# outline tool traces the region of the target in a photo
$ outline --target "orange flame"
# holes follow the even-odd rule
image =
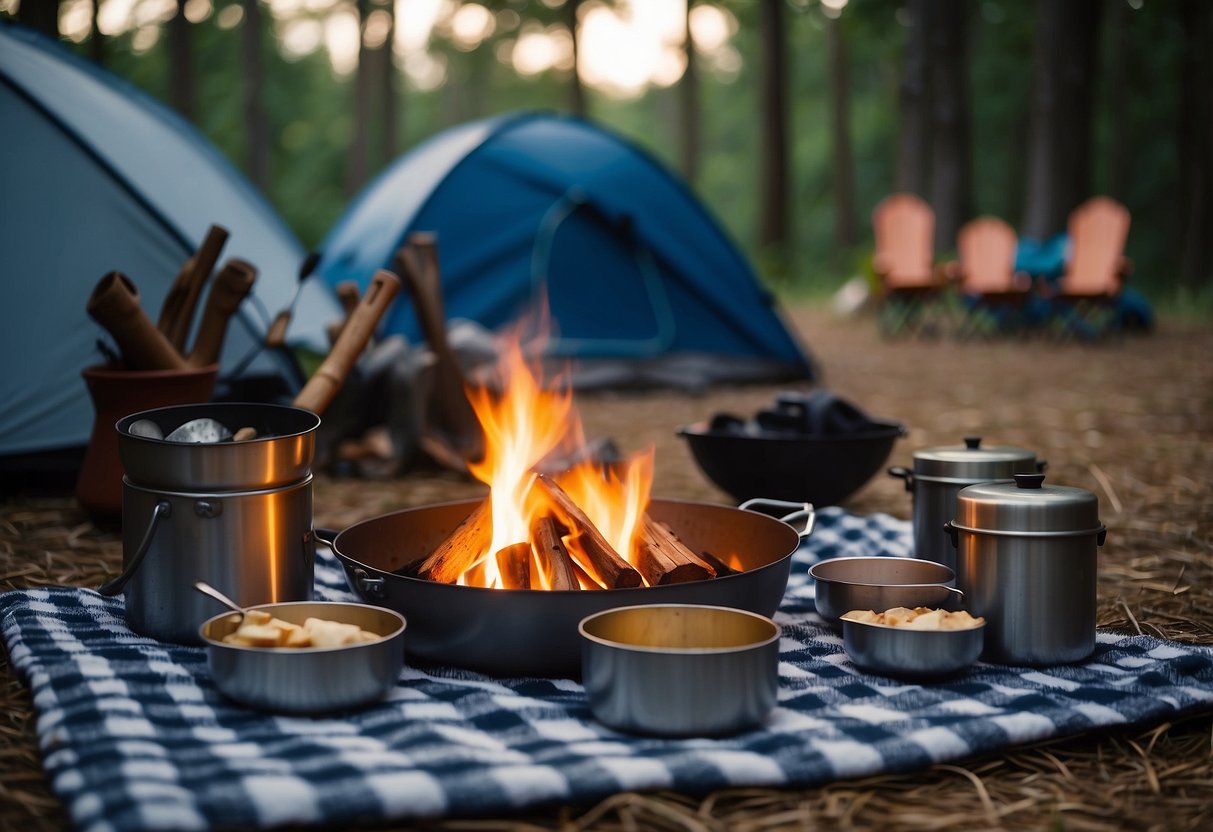
[[[641,520],[648,505],[654,466],[652,448],[629,459],[616,470],[600,470],[587,455],[583,428],[566,378],[562,376],[545,386],[538,363],[527,363],[520,334],[503,339],[495,386],[468,387],[467,395],[484,433],[484,457],[468,466],[474,477],[489,485],[492,513],[492,542],[477,566],[467,570],[458,582],[494,587],[501,586],[501,578],[494,554],[507,546],[529,540],[529,529],[533,520],[553,512],[553,507],[543,491],[533,488],[536,466],[556,452],[586,459],[554,477],[620,555],[634,564]],[[568,536],[563,540],[574,560],[585,561],[576,537]],[[532,585],[546,588],[546,575]]]

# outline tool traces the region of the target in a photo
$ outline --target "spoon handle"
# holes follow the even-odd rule
[[[194,588],[198,591],[216,600],[236,612],[242,615],[245,613],[245,609],[221,592],[209,584],[204,581],[195,581]]]

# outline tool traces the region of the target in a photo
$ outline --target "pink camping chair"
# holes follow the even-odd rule
[[[946,312],[944,292],[948,281],[934,268],[933,255],[934,212],[921,198],[909,193],[895,193],[882,200],[873,211],[872,217],[875,240],[873,268],[880,281],[880,296],[879,323],[882,334],[890,336],[905,330],[932,332],[939,317]]]
[[[1131,219],[1130,213],[1123,205],[1105,196],[1097,196],[1088,200],[1071,213],[1068,226],[1070,241],[1064,272],[1054,291],[1053,298],[1060,310],[1068,331],[1078,330],[1102,335],[1116,326],[1116,306],[1133,264],[1123,254]]]
[[[957,236],[958,261],[948,266],[947,272],[964,298],[966,310],[958,329],[958,336],[966,337],[993,326],[1006,331],[1022,331],[1024,310],[1031,295],[1032,281],[1030,275],[1015,268],[1017,235],[1008,223],[995,217],[983,216],[970,221],[961,228]]]

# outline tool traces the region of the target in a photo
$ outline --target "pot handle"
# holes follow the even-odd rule
[[[887,469],[887,473],[891,476],[904,479],[905,483],[905,490],[911,493],[914,489],[914,476],[912,471],[904,467],[898,466],[894,466]]]
[[[371,576],[363,568],[355,568],[353,572],[353,582],[357,590],[365,597],[369,597],[382,600],[385,595],[385,578]]]
[[[805,522],[804,529],[797,534],[802,541],[810,536],[815,524],[816,514],[812,504],[764,498],[753,498],[740,504],[739,508],[743,510],[753,510],[757,507],[773,508],[778,510],[793,509],[791,513],[778,517],[781,521],[791,524],[804,518]]]
[[[952,521],[946,521],[943,527],[943,530],[948,536],[954,549],[958,549],[958,529]]]
[[[950,593],[949,600],[949,604],[956,604],[955,609],[952,611],[963,609],[963,605],[965,600],[965,593],[961,590],[957,588],[946,585],[942,587]]]
[[[312,533],[318,542],[322,543],[333,550],[335,540],[339,533],[336,529],[322,528],[313,528]]]
[[[171,513],[171,503],[162,500],[157,502],[153,508],[151,517],[145,534],[129,564],[119,576],[107,582],[97,589],[98,593],[105,596],[116,596],[121,592],[140,566],[150,547],[157,526],[162,517],[169,517]]]

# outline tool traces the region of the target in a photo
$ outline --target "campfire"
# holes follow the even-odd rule
[[[568,386],[561,378],[545,387],[539,364],[527,361],[521,336],[506,340],[494,384],[468,387],[468,396],[484,434],[484,457],[468,466],[472,474],[490,487],[490,495],[426,558],[416,563],[409,574],[439,582],[495,588],[557,590],[630,588],[703,580],[739,571],[709,552],[693,553],[666,525],[655,521],[647,514],[654,467],[652,448],[609,466],[599,466],[587,452],[584,432]],[[549,472],[547,462],[554,458],[583,460],[558,472]]]

